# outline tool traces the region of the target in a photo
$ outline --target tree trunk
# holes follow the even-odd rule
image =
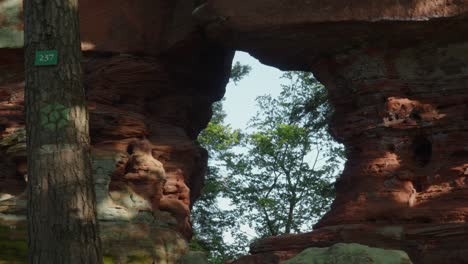
[[[96,216],[95,195],[91,170],[88,114],[85,102],[85,94],[82,82],[81,55],[79,28],[78,0],[24,0],[25,34],[25,52],[26,86],[25,91],[28,163],[28,200],[29,264],[65,264],[74,263],[87,264],[102,263],[101,249]],[[42,66],[35,66],[36,51],[57,50],[58,65]],[[50,61],[51,57],[41,57],[42,61]]]

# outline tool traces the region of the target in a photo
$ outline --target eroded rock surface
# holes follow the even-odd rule
[[[290,260],[282,262],[282,264],[379,264],[383,263],[388,264],[410,264],[412,263],[407,254],[404,252],[396,250],[388,250],[370,247],[358,244],[349,244],[339,243],[327,248],[308,248]]]
[[[328,88],[331,101],[336,110],[330,127],[335,138],[346,146],[348,160],[343,173],[337,181],[337,197],[330,212],[316,225],[316,230],[307,234],[270,238],[254,243],[251,248],[253,256],[241,258],[237,263],[278,263],[309,247],[324,247],[339,242],[354,242],[385,248],[404,249],[415,263],[468,263],[468,249],[465,245],[467,210],[467,157],[468,97],[466,82],[468,76],[467,37],[468,29],[466,18],[468,3],[461,1],[382,1],[378,3],[370,1],[254,1],[241,6],[230,0],[210,0],[194,14],[206,24],[205,29],[211,38],[225,45],[247,51],[265,63],[287,70],[310,70]]]
[[[207,164],[207,152],[195,144],[196,135],[207,125],[211,116],[211,104],[221,98],[228,80],[233,51],[207,40],[190,17],[196,1],[141,1],[133,3],[122,2],[80,1],[83,58],[84,81],[90,112],[90,131],[92,143],[93,172],[95,181],[100,230],[106,263],[176,263],[189,251],[187,241],[191,238],[190,207],[200,194]],[[25,157],[23,55],[21,42],[0,42],[0,171],[0,227],[5,231],[0,240],[0,260],[24,263],[26,254],[25,231],[27,169]],[[18,1],[1,1],[0,6],[11,5],[6,22],[1,17],[5,8],[0,9],[0,39],[5,32],[21,33],[21,27],[13,27],[13,18],[22,12]]]
[[[91,114],[91,135],[93,146],[93,164],[102,234],[107,261],[126,262],[135,260],[173,263],[187,252],[186,240],[192,235],[189,219],[190,207],[199,194],[206,165],[206,152],[194,144],[195,137],[210,119],[210,104],[222,97],[229,72],[233,49],[245,50],[267,64],[286,70],[312,71],[328,89],[336,113],[330,125],[335,138],[346,146],[349,158],[342,176],[336,181],[337,197],[330,211],[310,233],[269,238],[253,243],[251,254],[234,263],[273,264],[292,258],[309,247],[326,247],[342,242],[406,251],[414,263],[468,263],[467,233],[468,115],[468,94],[466,88],[468,77],[468,1],[438,0],[378,1],[256,0],[240,4],[231,0],[185,1],[95,1],[81,0],[81,19],[84,77]],[[0,1],[1,12],[8,6],[8,14],[0,13],[0,89],[0,218],[9,238],[17,238],[24,229],[26,172],[23,106],[23,68],[21,42],[21,1]],[[8,252],[23,249],[24,244],[14,242]],[[11,41],[4,41],[5,36],[14,36]]]

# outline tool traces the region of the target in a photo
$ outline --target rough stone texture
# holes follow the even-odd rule
[[[191,13],[200,1],[196,0],[153,1],[145,0],[135,2],[122,0],[115,1],[109,0],[96,1],[90,0],[80,0],[80,25],[82,45],[82,50],[91,51],[149,54],[156,55],[162,51],[173,47],[189,40],[188,36],[193,35],[196,24],[192,18]],[[22,0],[1,0],[0,5],[0,48],[21,48],[23,45]]]
[[[22,11],[22,0],[2,0],[0,3],[0,48],[8,48],[21,47],[24,41],[23,34]]]
[[[191,202],[198,196],[202,185],[207,159],[206,151],[193,144],[197,135],[210,119],[210,104],[220,97],[210,92],[217,84],[222,91],[227,79],[232,53],[218,48],[220,53],[203,57],[204,61],[212,59],[212,63],[217,65],[216,76],[199,76],[197,71],[176,73],[172,70],[182,70],[160,58],[130,55],[103,55],[92,53],[87,55],[84,62],[85,80],[91,113],[91,135],[93,146],[93,164],[98,206],[98,214],[105,253],[119,263],[129,262],[133,259],[146,257],[159,263],[174,263],[188,249],[186,242],[191,236],[189,217]],[[1,83],[2,100],[0,106],[3,112],[0,121],[2,137],[0,143],[3,167],[0,173],[1,181],[0,218],[5,226],[15,226],[21,224],[14,219],[24,219],[26,202],[23,192],[26,185],[26,170],[22,89],[21,70],[22,54],[14,50],[7,53],[8,57],[18,54],[13,64],[4,69],[12,76]],[[0,260],[4,253],[0,248]],[[182,80],[175,79],[178,75]]]
[[[468,94],[466,90],[468,75],[468,2],[464,0],[351,1],[287,0],[255,0],[240,4],[231,0],[185,1],[101,1],[81,0],[81,23],[84,57],[85,82],[91,113],[91,132],[98,205],[107,263],[138,261],[165,261],[170,264],[187,252],[186,240],[191,234],[189,219],[190,206],[200,193],[206,163],[206,153],[194,144],[194,139],[209,120],[211,103],[222,98],[234,48],[247,51],[264,63],[286,70],[312,71],[328,88],[336,112],[330,126],[334,137],[347,146],[348,158],[343,175],[337,181],[337,197],[330,211],[310,233],[269,238],[253,243],[250,255],[242,258],[234,263],[271,264],[290,259],[308,247],[326,247],[342,242],[406,251],[414,263],[468,263],[467,187],[468,163]],[[17,0],[2,0],[0,4],[0,182],[0,224],[9,228],[20,227],[24,218],[26,165],[24,156],[23,69],[21,44],[21,6]],[[9,232],[6,237],[18,237],[19,229]],[[143,147],[144,151],[134,152],[135,146]],[[11,247],[21,248],[21,243]]]
[[[236,29],[255,29],[263,27],[285,26],[297,24],[350,21],[377,21],[400,20],[426,20],[434,18],[456,16],[464,12],[468,11],[465,1],[448,0],[410,0],[404,1],[384,0],[377,2],[370,0],[349,1],[337,0],[324,1],[316,0],[258,0],[248,2],[242,5],[238,5],[235,1],[229,0],[207,0],[206,6],[212,12],[229,19]]]
[[[196,1],[139,1],[134,3],[91,1],[83,0],[81,4],[81,25],[84,55],[83,61],[84,81],[90,112],[90,131],[92,143],[93,170],[101,235],[106,263],[148,263],[175,264],[188,250],[187,240],[191,238],[192,230],[189,218],[191,206],[200,193],[207,164],[207,152],[195,144],[196,136],[207,124],[211,116],[211,104],[221,98],[228,79],[233,52],[207,40],[191,19],[191,12]],[[0,227],[3,233],[0,239],[0,263],[23,263],[26,254],[24,226],[26,203],[24,192],[27,182],[26,157],[25,159],[23,56],[21,43],[4,44],[8,37],[0,34],[0,158]],[[11,16],[20,14],[21,8],[18,1],[0,1],[0,17],[8,11],[7,24],[0,22],[0,32],[12,32]],[[12,9],[6,9],[4,5],[11,5]],[[14,251],[22,252],[15,256]]]
[[[440,224],[445,223],[464,223],[468,214],[465,198],[468,192],[465,180],[465,171],[468,167],[467,158],[468,120],[466,115],[468,98],[465,85],[468,74],[466,63],[468,59],[468,43],[447,43],[440,45],[425,42],[405,49],[367,49],[333,59],[333,67],[317,65],[316,72],[328,86],[336,109],[336,117],[333,123],[333,131],[348,147],[349,161],[336,186],[339,194],[332,211],[317,226],[321,226],[365,221],[369,222],[396,223],[415,222]]]
[[[330,212],[316,225],[316,230],[310,233],[269,238],[254,243],[251,248],[252,256],[239,259],[236,263],[278,263],[309,247],[325,247],[340,242],[354,242],[382,248],[402,249],[407,252],[415,263],[468,263],[468,249],[466,242],[467,197],[468,145],[468,94],[465,89],[468,76],[468,29],[466,18],[468,2],[462,1],[337,1],[252,1],[243,6],[228,0],[212,0],[193,13],[205,27],[207,34],[216,41],[248,52],[265,63],[287,70],[310,70],[328,89],[336,112],[330,126],[336,139],[346,145],[348,160],[343,173],[337,181],[337,197]]]
[[[180,259],[178,264],[208,264],[207,256],[208,255],[204,252],[191,251],[186,254]]]
[[[410,264],[412,263],[407,254],[404,252],[396,250],[388,250],[370,247],[358,244],[349,244],[339,243],[327,248],[309,248],[303,251],[292,259],[282,262],[282,264],[379,264],[383,263],[388,264]]]

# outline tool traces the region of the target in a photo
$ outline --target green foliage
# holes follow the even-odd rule
[[[334,196],[333,182],[338,172],[339,165],[343,158],[343,149],[333,141],[327,130],[327,123],[332,110],[328,103],[326,91],[323,86],[316,81],[310,73],[290,72],[283,75],[290,83],[283,86],[281,94],[276,98],[268,95],[257,98],[259,110],[251,122],[252,133],[246,136],[243,145],[248,153],[238,153],[225,161],[230,173],[229,187],[226,194],[236,206],[239,220],[250,225],[256,232],[259,237],[273,236],[282,234],[295,233],[311,230],[313,225],[327,210]]]
[[[222,101],[213,104],[212,109],[213,115],[210,122],[205,130],[198,136],[198,143],[208,151],[210,161],[201,196],[192,210],[192,217],[196,233],[189,245],[191,250],[209,252],[209,261],[213,264],[223,264],[224,260],[236,257],[243,250],[237,247],[225,243],[223,231],[229,229],[235,229],[239,227],[239,223],[236,220],[236,215],[234,211],[219,208],[219,199],[224,196],[227,189],[226,180],[222,175],[222,161],[232,155],[232,149],[240,144],[242,136],[239,130],[235,130],[224,123],[226,115],[222,107]],[[238,61],[232,66],[230,80],[236,84],[243,78],[249,74],[251,67],[247,65],[241,65]],[[238,236],[240,240],[246,240],[242,237]]]
[[[222,108],[222,102],[216,102],[213,106],[214,114],[211,121],[208,125],[206,129],[202,132],[198,138],[198,142],[207,149],[211,158],[215,158],[215,156],[219,156],[233,147],[239,143],[241,135],[239,130],[233,130],[229,125],[225,125],[224,122],[225,114]]]
[[[205,251],[209,252],[209,259],[212,264],[224,263],[224,259],[229,259],[235,257],[239,249],[231,247],[225,243],[223,231],[227,229],[234,229],[240,224],[236,222],[235,212],[219,208],[218,203],[219,199],[226,191],[226,182],[222,175],[221,170],[222,166],[217,162],[225,159],[232,149],[240,143],[241,139],[241,134],[239,130],[234,130],[228,125],[224,124],[225,113],[222,108],[222,102],[218,102],[213,105],[214,114],[212,120],[204,131],[198,136],[198,141],[202,146],[206,148],[209,154],[210,161],[201,198],[197,202],[192,211],[192,216],[196,233],[190,244],[191,251]]]
[[[250,73],[251,69],[252,68],[248,65],[244,65],[240,64],[241,63],[237,61],[232,67],[231,70],[231,74],[230,79],[237,85],[238,82]]]
[[[199,143],[208,150],[210,159],[209,169],[201,199],[194,205],[193,216],[196,234],[191,246],[198,250],[202,249],[210,252],[210,263],[216,264],[244,253],[249,241],[248,236],[241,231],[241,227],[247,225],[254,230],[257,238],[275,235],[310,231],[314,223],[327,211],[334,196],[333,183],[344,157],[344,149],[333,140],[328,132],[327,123],[332,112],[324,87],[313,78],[312,74],[300,72],[287,72],[283,77],[290,83],[283,85],[281,94],[277,97],[266,95],[257,98],[259,112],[251,119],[249,133],[243,133],[230,127],[224,123],[225,114],[220,103],[214,104],[214,116],[207,128],[199,137]],[[224,238],[228,232],[237,242],[229,245]],[[219,199],[230,202],[229,208],[219,208]]]

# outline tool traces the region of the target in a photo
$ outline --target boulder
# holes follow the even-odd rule
[[[347,244],[343,243],[339,243],[327,248],[309,248],[303,251],[295,257],[289,260],[282,262],[282,264],[413,264],[405,252],[398,250],[388,250],[379,248],[375,248],[354,243]]]

